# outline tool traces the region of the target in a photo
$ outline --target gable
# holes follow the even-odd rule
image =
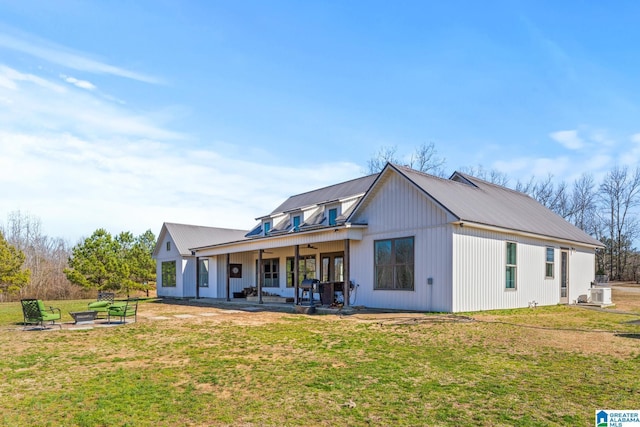
[[[361,200],[348,220],[355,223],[359,221],[366,222],[362,214],[394,174],[400,177],[419,189],[421,194],[447,212],[449,222],[468,223],[494,227],[513,232],[523,232],[551,238],[575,242],[597,247],[602,246],[600,242],[525,194],[458,173],[454,174],[452,179],[443,179],[408,168],[391,164],[387,164],[368,192]],[[398,200],[395,205],[401,206],[404,201]]]
[[[417,186],[392,170],[383,172],[367,194],[355,208],[348,220],[353,224],[367,224],[369,232],[374,232],[403,229],[421,228],[455,222],[457,218]]]
[[[171,223],[164,223],[158,238],[153,254],[156,258],[164,248],[169,238],[175,247],[171,249],[176,251],[182,256],[191,256],[191,250],[195,248],[214,244],[244,240],[247,230],[241,230],[181,224]]]

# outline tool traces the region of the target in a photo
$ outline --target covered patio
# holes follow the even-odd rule
[[[317,306],[337,308],[346,307],[353,303],[351,286],[350,270],[351,259],[350,250],[352,240],[361,240],[365,226],[348,225],[327,229],[312,230],[258,238],[191,249],[196,259],[196,300],[204,300],[263,304],[267,303],[294,306],[309,302],[309,297],[313,297]],[[236,298],[250,289],[254,298]],[[314,283],[313,292],[309,290],[312,279]],[[216,285],[209,287],[209,281]]]

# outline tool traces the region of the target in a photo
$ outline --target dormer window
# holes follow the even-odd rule
[[[336,225],[337,216],[338,216],[337,208],[332,208],[328,210],[328,224],[329,226],[333,226]]]
[[[301,222],[301,218],[300,215],[297,215],[292,217],[292,223],[293,231],[299,231],[300,226]]]
[[[263,226],[264,230],[264,234],[265,236],[268,235],[271,229],[271,222],[265,222]]]
[[[171,250],[171,243],[172,242],[168,241],[166,243],[166,250],[169,251]]]

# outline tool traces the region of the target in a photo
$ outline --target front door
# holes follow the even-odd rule
[[[321,254],[321,272],[320,279],[323,284],[323,292],[322,299],[323,304],[331,304],[335,302],[343,303],[344,263],[344,252],[337,252],[333,253],[325,253]]]
[[[568,303],[569,272],[568,270],[569,252],[566,250],[561,250],[561,261],[560,284],[560,303]]]

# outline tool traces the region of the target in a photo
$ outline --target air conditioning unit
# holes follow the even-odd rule
[[[590,302],[596,304],[607,305],[612,304],[611,295],[611,288],[601,287],[595,287],[590,289]]]

